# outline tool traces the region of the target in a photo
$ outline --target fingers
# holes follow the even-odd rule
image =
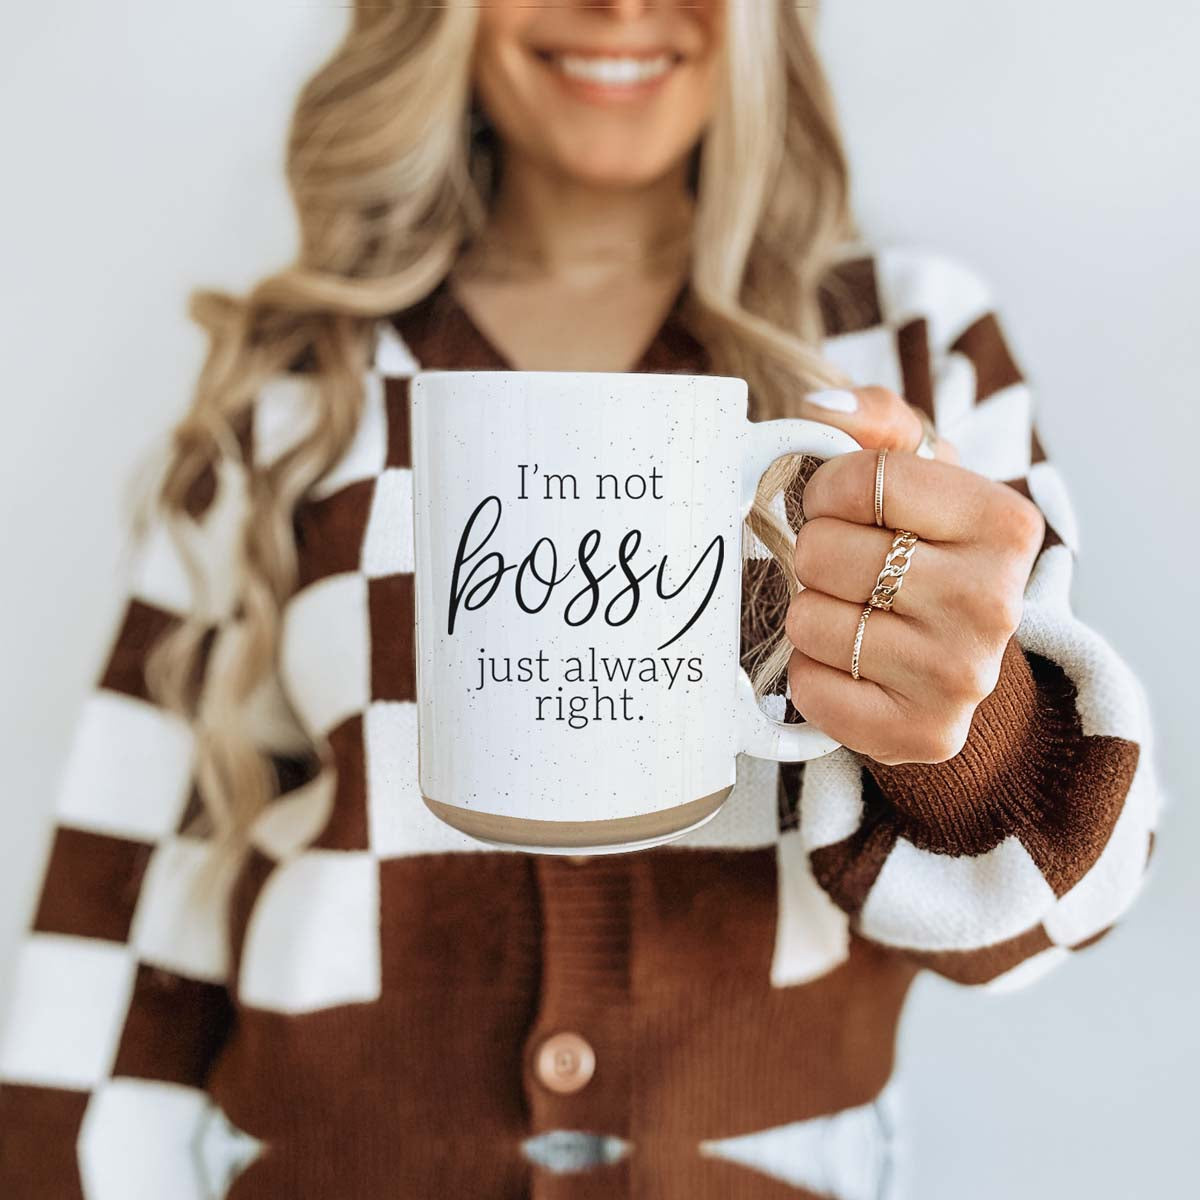
[[[800,582],[807,588],[862,606],[870,597],[891,547],[895,531],[860,525],[833,517],[819,517],[806,521],[798,531],[793,564]],[[909,569],[895,595],[891,612],[921,621],[936,622],[942,614],[948,597],[954,597],[968,571],[962,550],[923,540],[912,549]]]
[[[910,454],[888,454],[884,465],[884,521],[889,530],[908,529],[927,539],[944,542],[963,542],[977,539],[980,530],[1013,521],[1020,524],[1029,519],[1019,511],[1018,501],[1034,509],[1015,489],[948,462],[919,458]],[[806,519],[829,516],[866,526],[875,526],[874,502],[877,456],[876,450],[855,451],[826,461],[813,473],[803,492],[802,505]]]
[[[801,416],[833,425],[849,433],[860,445],[871,448],[887,447],[894,450],[915,451],[921,440],[922,426],[916,410],[895,393],[883,387],[869,386],[852,389],[834,389],[812,392],[801,398]]]
[[[912,762],[942,762],[960,752],[970,731],[970,713],[962,707],[948,709],[945,714],[914,713],[908,704],[889,695],[882,687],[864,678],[856,681],[849,674],[810,658],[798,650],[794,652],[788,666],[789,690],[793,705],[809,721],[848,748],[887,765]],[[871,616],[867,629],[880,614]]]
[[[805,719],[849,749],[869,756],[883,763],[910,761],[908,748],[902,744],[907,715],[904,706],[877,684],[864,678],[856,681],[847,673],[815,660],[798,650],[792,655],[788,668],[788,684],[792,703]]]
[[[924,689],[931,667],[928,654],[929,640],[916,625],[895,613],[875,610],[868,619],[860,651],[859,675],[893,693],[912,698]],[[791,598],[785,622],[785,631],[793,646],[808,657],[845,673],[848,680],[855,682],[849,674],[853,647],[863,604],[839,599],[814,590],[806,590]]]

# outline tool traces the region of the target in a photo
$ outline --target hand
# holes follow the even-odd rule
[[[911,452],[920,440],[920,421],[901,398],[883,388],[854,389],[860,407],[849,413],[807,407],[803,414],[839,426],[869,448],[826,461],[811,477],[802,496],[806,520],[796,541],[795,568],[804,589],[790,601],[785,628],[794,650],[787,670],[792,702],[805,717],[847,747],[885,764],[946,761],[965,746],[974,710],[995,688],[1004,651],[1021,618],[1025,585],[1044,537],[1044,520],[1036,505],[1012,488],[957,465],[957,454],[940,444],[937,459],[918,458]],[[851,651],[860,616],[898,528],[910,530],[920,538],[891,611],[873,611],[863,634],[858,681],[850,675]],[[884,493],[885,529],[874,525],[874,490],[877,448],[888,445]]]

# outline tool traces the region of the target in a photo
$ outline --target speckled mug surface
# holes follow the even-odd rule
[[[802,420],[748,421],[746,382],[740,378],[639,373],[447,370],[419,372],[412,381],[413,529],[415,560],[419,777],[424,802],[442,819],[482,841],[516,849],[578,853],[635,849],[668,841],[712,818],[734,785],[738,752],[792,762],[826,754],[838,744],[810,724],[784,725],[760,711],[740,661],[741,527],[764,469],[780,455],[798,451],[825,459],[859,448],[849,436],[827,425]]]

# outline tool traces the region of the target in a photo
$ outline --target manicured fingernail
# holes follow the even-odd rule
[[[844,413],[851,413],[856,411],[858,407],[858,401],[856,395],[851,391],[843,389],[826,389],[807,393],[804,398],[809,403],[823,409]]]

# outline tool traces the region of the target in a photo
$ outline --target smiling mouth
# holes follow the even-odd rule
[[[683,59],[682,55],[666,51],[645,55],[632,55],[582,54],[568,51],[534,50],[536,57],[562,78],[581,85],[606,89],[641,89],[663,80]]]

